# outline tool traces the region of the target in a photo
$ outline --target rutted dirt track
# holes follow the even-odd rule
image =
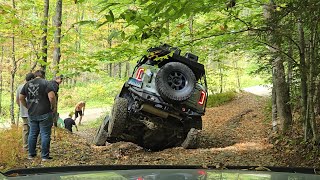
[[[263,111],[265,104],[265,99],[248,93],[243,93],[234,100],[222,106],[214,108],[208,108],[206,114],[203,119],[203,128],[200,146],[198,149],[187,150],[180,147],[172,148],[157,152],[149,152],[134,144],[125,142],[121,142],[101,147],[94,146],[90,144],[95,132],[95,129],[88,129],[84,132],[79,132],[79,134],[70,134],[63,131],[59,131],[56,138],[52,143],[52,147],[51,154],[55,159],[48,164],[43,164],[50,166],[92,164],[148,164],[152,165],[156,164],[161,165],[203,165],[203,166],[220,164],[229,165],[248,165],[252,166],[256,165],[267,166],[283,166],[285,165],[274,156],[275,152],[272,145],[267,140],[271,126],[270,122],[266,122],[264,116]],[[33,166],[44,166],[33,162],[25,161],[24,165],[28,167]]]

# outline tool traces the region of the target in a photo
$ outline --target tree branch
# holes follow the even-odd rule
[[[69,29],[61,36],[61,40],[73,27],[74,29],[74,24],[72,24],[70,28],[69,26]]]
[[[259,41],[258,39],[258,42],[267,46],[274,49],[283,54],[287,56],[294,64],[298,66],[299,64],[293,59],[295,58],[293,58],[287,53],[278,48],[275,47],[265,42]]]
[[[227,35],[232,34],[236,34],[246,32],[252,30],[249,28],[241,30],[238,31],[228,32],[219,33],[217,34],[213,34],[206,36],[205,36],[198,38],[193,39],[193,40],[186,44],[184,45],[188,45],[192,43],[197,41],[206,39],[219,36]]]

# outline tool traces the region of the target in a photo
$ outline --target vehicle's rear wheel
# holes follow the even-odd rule
[[[161,68],[158,73],[155,80],[156,82],[156,87],[160,95],[165,99],[171,101],[182,101],[186,100],[191,96],[194,91],[196,80],[196,78],[192,70],[187,66],[186,65],[179,62],[170,62],[161,67]]]
[[[184,141],[181,145],[183,148],[188,149],[193,149],[197,148],[198,144],[198,130],[194,128],[191,128],[188,133],[185,140]]]
[[[107,130],[106,132],[105,127],[109,126],[108,125],[108,121],[109,123],[110,118],[111,117],[107,116],[106,117],[102,123],[97,131],[97,132],[93,140],[93,144],[98,146],[102,146],[105,145],[106,142],[108,138]]]
[[[124,98],[118,97],[115,100],[112,110],[110,119],[108,124],[107,131],[109,136],[111,137],[115,137],[121,135],[125,128],[125,124],[127,116],[127,112],[128,100]]]

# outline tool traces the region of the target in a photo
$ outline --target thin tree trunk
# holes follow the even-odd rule
[[[109,63],[109,77],[112,77],[112,63]]]
[[[122,63],[120,61],[118,65],[119,67],[119,75],[118,73],[119,77],[119,78],[123,77],[121,76],[122,74],[121,67],[122,67]]]
[[[167,39],[168,40],[170,40],[170,24],[169,19],[166,23],[166,27],[168,32]]]
[[[15,95],[14,87],[15,75],[17,68],[15,53],[15,26],[13,26],[12,29],[12,68],[11,72],[10,89],[11,99],[10,110],[11,124],[15,124],[14,104],[15,103],[14,96],[15,98],[14,93]],[[15,0],[12,0],[12,5],[14,10],[16,8],[15,4]]]
[[[239,91],[241,88],[240,77],[238,63],[239,62],[235,61],[234,64],[236,72],[237,84]]]
[[[191,41],[190,46],[190,52],[193,52],[193,46],[194,34],[193,25],[194,17],[192,14],[189,18],[189,24],[190,38],[190,43]]]
[[[79,52],[81,51],[81,27],[79,24],[76,28],[77,35],[76,46],[76,51]],[[84,17],[84,9],[81,14],[80,12],[81,10],[81,3],[77,3],[77,16],[76,18],[77,22],[80,21],[82,21]]]
[[[277,132],[278,130],[278,125],[277,110],[276,95],[275,85],[273,83],[272,92],[272,128],[273,132]]]
[[[0,116],[2,113],[2,94],[3,90],[2,92],[3,86],[3,77],[2,79],[3,66],[0,67]],[[3,63],[4,55],[4,48],[2,45],[1,52],[1,57],[0,62],[1,66]]]
[[[299,20],[298,23],[298,28],[300,44],[300,63],[301,81],[301,95],[302,103],[301,101],[302,111],[302,119],[304,123],[304,138],[305,142],[307,140],[310,133],[310,125],[307,113],[307,101],[308,93],[307,95],[308,90],[307,85],[307,71],[305,57],[305,42],[303,26],[301,20]]]
[[[130,67],[130,63],[128,62],[126,62],[125,75],[127,77],[131,76],[130,75],[129,73],[130,69],[129,71]],[[130,58],[130,57],[129,56],[129,58]]]
[[[62,16],[62,0],[57,0],[56,5],[56,13],[55,17],[54,24],[56,28],[54,36],[54,43],[55,45],[53,55],[53,74],[55,78],[59,72],[59,68],[58,67],[60,62],[61,54],[60,45],[61,47],[61,28],[62,20],[61,22]]]
[[[113,77],[116,77],[117,75],[117,64],[115,63],[113,63]]]
[[[290,89],[292,82],[292,75],[293,65],[291,60],[288,60],[287,73],[287,77],[288,91],[290,95],[291,89]],[[288,54],[290,57],[293,57],[293,45],[291,41],[289,41],[289,45]]]
[[[48,46],[47,39],[48,29],[47,31],[48,24],[49,8],[49,0],[44,0],[44,12],[42,24],[43,31],[42,42],[42,58],[43,62],[47,63],[48,51]],[[41,65],[41,69],[45,71],[46,71],[46,64],[42,64],[44,65]],[[35,68],[36,64],[36,62],[34,66]]]
[[[309,78],[309,87],[308,106],[308,111],[310,119],[310,123],[313,136],[313,140],[314,142],[318,142],[318,135],[316,122],[315,115],[316,107],[315,109],[316,97],[317,99],[315,91],[316,82],[316,74],[317,76],[316,67],[317,66],[316,59],[316,50],[317,44],[316,39],[317,41],[317,35],[316,31],[317,29],[317,25],[313,27],[312,28],[311,32],[310,47],[310,51]],[[317,84],[319,83],[317,79]]]
[[[224,92],[223,91],[223,75],[222,71],[221,62],[219,62],[219,69],[220,83],[220,93]]]

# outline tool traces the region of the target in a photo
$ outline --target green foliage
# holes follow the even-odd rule
[[[67,86],[61,85],[59,92],[59,111],[63,112],[72,110],[76,104],[80,101],[86,101],[86,108],[99,107],[106,107],[112,105],[113,101],[116,96],[120,91],[123,85],[124,81],[120,79],[114,78],[107,78],[103,81],[84,83],[78,84],[74,86]]]
[[[232,91],[228,91],[228,92],[221,93],[210,95],[209,96],[207,100],[207,107],[216,107],[228,102],[232,100],[236,97],[236,92]]]

